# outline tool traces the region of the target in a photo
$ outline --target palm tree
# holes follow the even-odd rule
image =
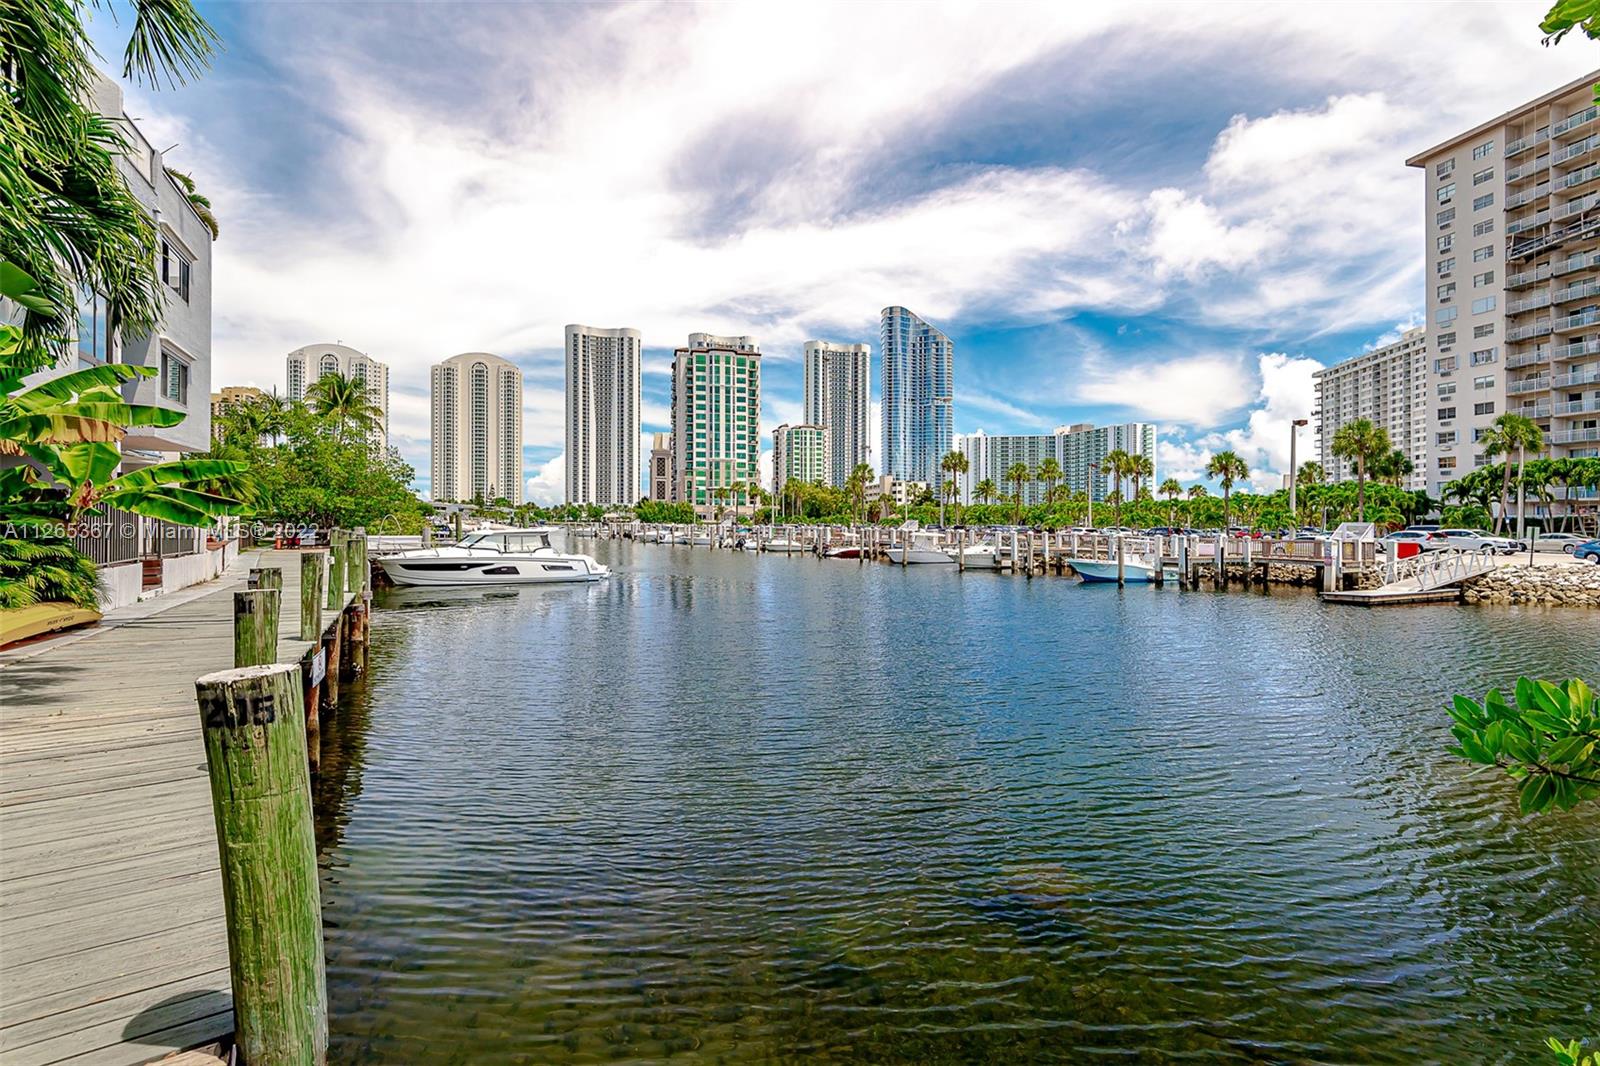
[[[1133,483],[1133,496],[1136,501],[1139,497],[1142,478],[1154,478],[1154,467],[1152,459],[1146,455],[1139,453],[1130,456],[1129,470]]]
[[[867,483],[873,480],[873,470],[868,464],[860,463],[855,466],[847,479],[845,487],[852,504],[852,510],[858,524],[862,521],[862,516],[865,500],[865,487]]]
[[[1006,469],[1003,479],[1010,482],[1013,487],[1013,525],[1019,525],[1021,520],[1022,499],[1023,483],[1031,479],[1031,473],[1027,464],[1021,461],[1015,461]]]
[[[36,280],[38,298],[22,303],[20,364],[39,370],[65,351],[80,292],[93,291],[106,297],[112,316],[129,336],[149,334],[160,320],[166,300],[158,272],[159,240],[154,224],[116,166],[124,139],[116,121],[99,114],[90,101],[98,60],[81,15],[91,5],[50,0],[7,0],[0,24],[0,66],[6,86],[4,152],[0,152],[0,187],[5,207],[0,216],[0,258]],[[131,0],[131,33],[121,72],[152,87],[180,82],[204,70],[218,37],[189,0]]]
[[[1296,475],[1297,484],[1301,487],[1309,487],[1322,484],[1326,478],[1325,472],[1321,464],[1315,461],[1309,461],[1301,465]]]
[[[165,167],[166,174],[179,186],[188,202],[210,234],[213,241],[219,237],[219,226],[209,199],[198,192],[192,176],[170,167]]]
[[[1186,495],[1191,500],[1197,500],[1209,496],[1209,491],[1204,485],[1196,484],[1188,489]]]
[[[1519,459],[1519,477],[1526,464],[1526,452],[1531,448],[1536,454],[1544,448],[1543,432],[1532,420],[1524,416],[1508,412],[1498,416],[1483,436],[1484,454],[1491,457],[1497,455],[1504,456],[1501,495],[1501,505],[1494,529],[1497,534],[1503,531],[1508,513],[1511,482],[1510,456],[1515,452]]]
[[[1063,478],[1063,472],[1056,457],[1050,456],[1045,458],[1040,462],[1037,472],[1038,480],[1045,486],[1044,499],[1047,504],[1053,502],[1054,488]]]
[[[984,478],[973,488],[973,494],[980,503],[988,504],[998,495],[996,484],[990,478]]]
[[[1375,461],[1371,472],[1374,478],[1397,488],[1414,470],[1414,465],[1401,449],[1392,449]]]
[[[352,426],[368,436],[380,425],[382,410],[367,398],[365,384],[335,372],[322,375],[307,391],[308,406],[319,416],[334,423],[336,439],[345,440],[345,428]]]
[[[1332,454],[1338,458],[1355,461],[1357,473],[1357,500],[1358,520],[1366,522],[1365,483],[1369,465],[1376,461],[1391,450],[1391,443],[1386,429],[1377,426],[1369,419],[1358,419],[1341,426],[1336,430],[1331,443]]]
[[[1251,475],[1248,466],[1243,459],[1231,450],[1224,450],[1212,456],[1205,469],[1206,476],[1219,479],[1223,490],[1223,533],[1230,527],[1230,508],[1232,487],[1236,481],[1246,479]]]
[[[967,473],[970,468],[969,460],[966,454],[960,451],[951,451],[943,457],[940,464],[941,478],[941,489],[943,489],[943,474],[950,474],[950,488],[956,491],[949,493],[953,498],[960,489],[955,477]],[[940,526],[944,526],[944,497],[947,493],[940,491]],[[956,524],[960,522],[958,510]]]
[[[1177,479],[1170,477],[1162,482],[1158,491],[1162,495],[1167,497],[1169,504],[1169,527],[1175,527],[1176,501],[1183,491],[1181,486]]]

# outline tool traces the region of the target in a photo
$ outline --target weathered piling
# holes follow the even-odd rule
[[[237,1044],[248,1066],[320,1066],[325,1063],[328,1039],[323,941],[299,667],[294,664],[269,664],[213,673],[196,680],[212,796],[223,885]]]
[[[1125,587],[1125,538],[1119,534],[1116,540],[1116,580],[1119,588]]]
[[[281,592],[273,587],[240,591],[234,593],[234,660],[236,668],[274,663],[277,658],[278,630]]]
[[[283,578],[281,568],[275,567],[250,568],[247,577],[247,589],[275,589],[281,591],[283,587]]]
[[[305,641],[317,641],[322,632],[322,586],[324,557],[319,551],[305,552],[301,558],[301,609],[299,637]]]
[[[327,587],[327,609],[338,611],[342,609],[343,603],[344,581],[347,568],[345,557],[345,533],[341,530],[335,529],[330,532],[330,552]]]

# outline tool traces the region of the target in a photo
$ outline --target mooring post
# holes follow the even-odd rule
[[[269,664],[218,672],[198,678],[196,686],[210,781],[223,886],[237,1045],[249,1066],[321,1066],[326,1060],[328,1036],[322,924],[299,665]]]
[[[1216,542],[1214,554],[1215,571],[1214,578],[1214,587],[1220,590],[1226,588],[1226,549],[1225,534],[1219,534]]]
[[[363,527],[357,527],[348,535],[346,553],[346,562],[348,569],[346,584],[352,596],[358,598],[366,585],[361,571],[365,561],[365,546],[366,536]]]
[[[1119,588],[1125,587],[1125,537],[1121,534],[1117,534],[1116,541],[1117,584]]]
[[[247,589],[275,589],[281,592],[283,585],[282,569],[278,567],[262,567],[249,569],[247,577]]]
[[[327,609],[336,612],[342,610],[343,602],[344,580],[347,567],[345,559],[345,533],[341,530],[335,529],[330,532],[330,554],[327,587]]]
[[[234,661],[236,667],[252,666],[276,662],[281,592],[277,589],[266,588],[240,591],[234,593]]]
[[[322,586],[324,555],[317,551],[303,553],[301,560],[301,594],[300,639],[306,641],[318,641],[322,631]]]

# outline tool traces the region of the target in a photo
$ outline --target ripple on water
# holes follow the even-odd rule
[[[726,554],[604,542],[591,548],[618,571],[607,584],[484,595],[398,595],[374,615],[372,684],[354,689],[328,734],[319,798],[334,1062],[1075,1062],[1097,1053],[1149,1061],[1525,1062],[1546,1033],[1596,1029],[1592,990],[1600,985],[1600,815],[1518,818],[1506,790],[1446,755],[1445,698],[1532,674],[1600,676],[1592,614],[1438,607],[1396,612],[1327,609],[1308,595],[1195,594]]]

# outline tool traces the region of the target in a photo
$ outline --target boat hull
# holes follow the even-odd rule
[[[1075,558],[1067,560],[1069,565],[1086,583],[1114,583],[1118,580],[1116,560],[1092,560]],[[1155,581],[1155,570],[1150,565],[1132,560],[1124,560],[1124,583],[1148,583]]]
[[[998,555],[991,549],[980,550],[968,549],[962,553],[962,564],[965,569],[998,569]],[[950,553],[953,560],[956,553]]]
[[[905,549],[898,547],[890,547],[884,552],[890,562],[899,565],[938,564],[955,565],[954,558],[942,551],[934,549],[910,549],[909,558],[905,558]]]
[[[829,549],[825,554],[826,558],[859,560],[861,554],[861,548],[856,546]]]

